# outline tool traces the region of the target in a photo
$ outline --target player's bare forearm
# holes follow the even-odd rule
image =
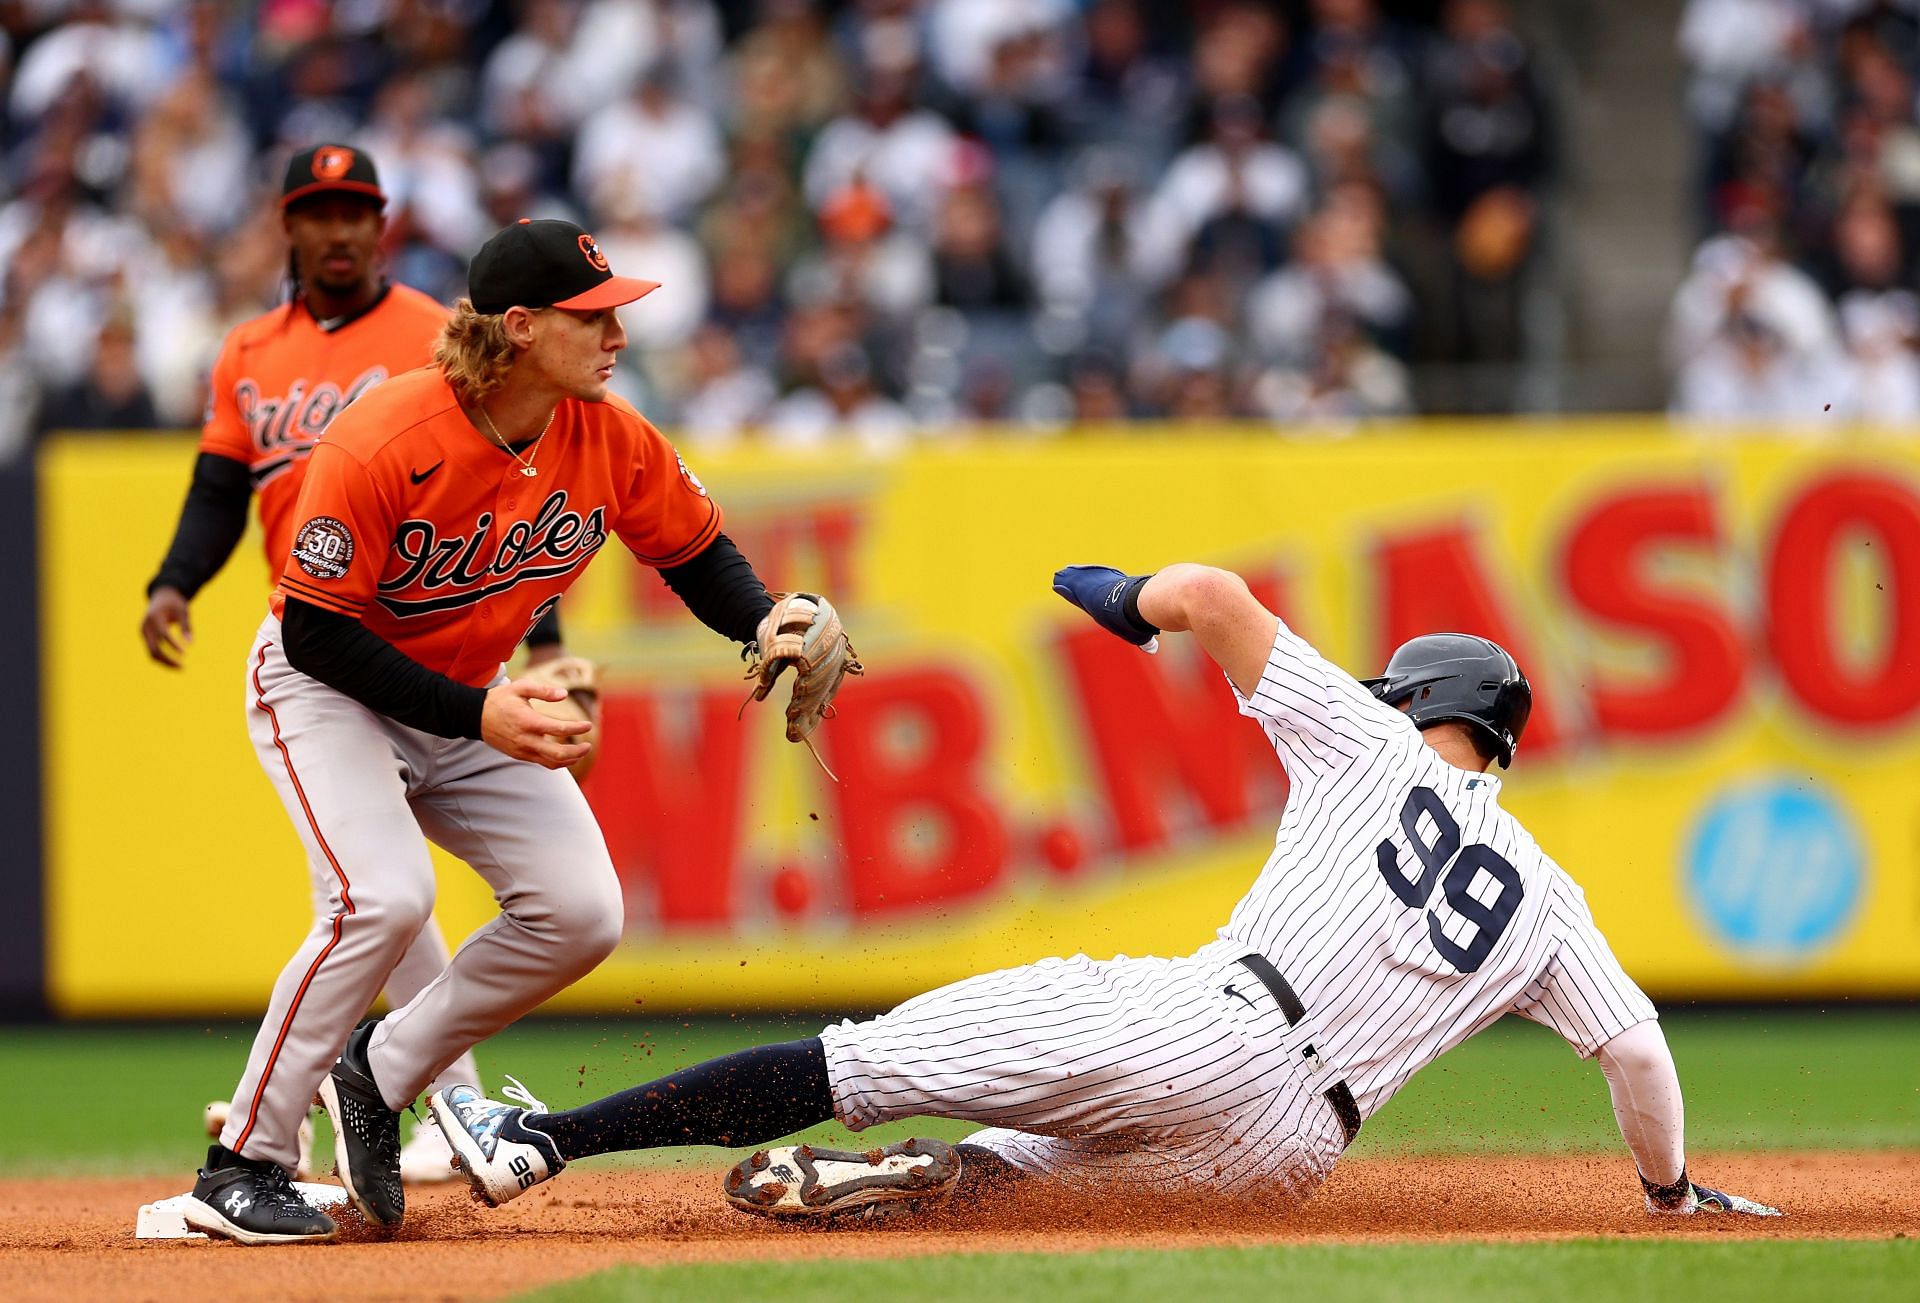
[[[1177,563],[1154,574],[1141,589],[1136,602],[1142,619],[1166,632],[1192,632],[1207,655],[1220,665],[1243,695],[1251,695],[1261,678],[1273,646],[1278,626],[1277,617],[1262,605],[1239,576],[1224,569],[1191,563]]]
[[[1236,574],[1216,567],[1184,562],[1171,565],[1150,576],[1137,597],[1141,617],[1165,632],[1183,632],[1193,630],[1195,618],[1206,618],[1205,612],[1224,603],[1232,591],[1247,593],[1246,585]]]

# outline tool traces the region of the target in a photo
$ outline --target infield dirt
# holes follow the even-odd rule
[[[396,1238],[381,1238],[348,1216],[339,1244],[253,1249],[212,1242],[139,1243],[132,1236],[137,1205],[177,1192],[164,1178],[0,1181],[0,1279],[10,1300],[117,1300],[173,1298],[240,1300],[431,1300],[496,1298],[615,1264],[980,1252],[1038,1252],[1350,1240],[1545,1240],[1574,1237],[1849,1238],[1920,1236],[1920,1152],[1731,1154],[1694,1159],[1695,1178],[1777,1204],[1789,1217],[1653,1219],[1642,1214],[1631,1164],[1617,1156],[1363,1160],[1344,1165],[1313,1202],[1288,1210],[1225,1204],[1069,1197],[1029,1190],[982,1210],[925,1212],[872,1227],[821,1228],[769,1222],[730,1210],[719,1197],[718,1167],[573,1171],[502,1210],[472,1204],[463,1185],[411,1192],[408,1223]]]

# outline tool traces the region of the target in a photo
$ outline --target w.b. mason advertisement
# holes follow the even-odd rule
[[[1181,953],[1207,940],[1262,862],[1286,796],[1279,765],[1215,672],[1178,636],[1151,658],[1098,631],[1048,591],[1055,566],[1092,561],[1140,571],[1185,558],[1239,569],[1293,627],[1358,676],[1374,672],[1402,638],[1438,628],[1484,633],[1510,648],[1533,680],[1538,703],[1503,799],[1579,882],[1625,966],[1656,995],[1920,994],[1920,456],[1895,440],[1687,439],[1656,425],[1579,425],[1419,426],[1329,444],[1225,431],[1029,442],[945,440],[890,460],[843,450],[801,460],[682,451],[727,513],[727,530],[772,583],[830,594],[868,667],[816,737],[825,767],[782,737],[777,711],[738,711],[748,689],[718,637],[694,623],[655,575],[610,542],[563,606],[570,647],[607,665],[602,757],[586,785],[626,886],[629,939],[615,958],[553,1003],[558,1010],[880,1007],[941,981],[1055,953]],[[245,1012],[258,1007],[310,908],[300,848],[246,741],[241,664],[269,586],[249,546],[198,601],[189,669],[173,676],[148,664],[133,633],[141,585],[164,546],[192,450],[188,440],[57,441],[42,452],[50,992],[67,1015]],[[455,942],[494,909],[477,877],[444,861],[440,921]]]

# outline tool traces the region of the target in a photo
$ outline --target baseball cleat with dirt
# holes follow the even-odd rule
[[[335,1131],[336,1172],[356,1207],[376,1226],[397,1227],[404,1219],[405,1199],[400,1170],[399,1114],[385,1104],[372,1074],[367,1052],[372,1032],[378,1022],[369,1020],[353,1031],[331,1073],[321,1082],[320,1097]]]
[[[196,1183],[181,1215],[189,1227],[246,1245],[320,1242],[335,1239],[336,1225],[329,1215],[310,1206],[294,1188],[285,1171],[273,1162],[245,1160],[216,1144],[209,1149],[207,1165],[198,1172]]]
[[[1692,1184],[1687,1191],[1687,1197],[1680,1205],[1669,1208],[1658,1207],[1650,1197],[1645,1204],[1651,1214],[1662,1216],[1728,1214],[1762,1217],[1783,1217],[1783,1213],[1778,1209],[1748,1198]]]
[[[523,1124],[528,1111],[547,1111],[515,1078],[507,1078],[513,1084],[502,1091],[508,1098],[524,1101],[528,1108],[487,1099],[473,1086],[459,1085],[430,1096],[429,1112],[446,1139],[477,1200],[498,1207],[557,1174],[566,1166],[552,1138]]]
[[[949,1195],[959,1180],[962,1162],[954,1147],[938,1140],[917,1138],[864,1151],[831,1150],[808,1145],[788,1146],[759,1151],[734,1166],[722,1181],[727,1202],[744,1211],[771,1217],[827,1217],[876,1204],[933,1201]]]

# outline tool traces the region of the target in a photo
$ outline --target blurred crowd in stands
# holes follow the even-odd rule
[[[492,229],[519,216],[567,216],[592,228],[616,269],[666,284],[625,316],[634,339],[617,385],[660,423],[696,445],[752,437],[803,444],[843,429],[878,445],[988,420],[1047,430],[1149,416],[1338,422],[1410,410],[1412,367],[1445,362],[1499,372],[1526,357],[1525,302],[1541,263],[1556,138],[1533,55],[1498,0],[650,0],[0,0],[0,83],[6,123],[0,266],[0,437],[16,447],[38,428],[193,425],[221,335],[283,293],[285,254],[270,196],[293,148],[335,138],[370,151],[390,195],[390,274],[449,302],[462,291],[465,259]],[[1741,72],[1701,57],[1701,78],[1740,81],[1712,126],[1728,158],[1710,193],[1718,224],[1728,189],[1773,187],[1795,198],[1861,170],[1851,122],[1891,159],[1912,129],[1911,101],[1840,103],[1817,125],[1801,107],[1802,49],[1829,51],[1806,24],[1779,40],[1781,75],[1750,91]],[[1904,80],[1913,45],[1861,40],[1844,85],[1866,80],[1869,49]],[[1748,256],[1779,259],[1803,212],[1771,212],[1779,238]],[[1893,160],[1875,201],[1899,213],[1901,177]],[[1837,153],[1811,147],[1831,127]]]
[[[1912,422],[1920,418],[1920,299],[1914,291],[1920,254],[1920,7],[1911,0],[1688,0],[1680,44],[1689,65],[1688,113],[1699,144],[1698,217],[1705,236],[1673,303],[1667,344],[1675,375],[1672,410],[1700,419],[1739,420]]]

